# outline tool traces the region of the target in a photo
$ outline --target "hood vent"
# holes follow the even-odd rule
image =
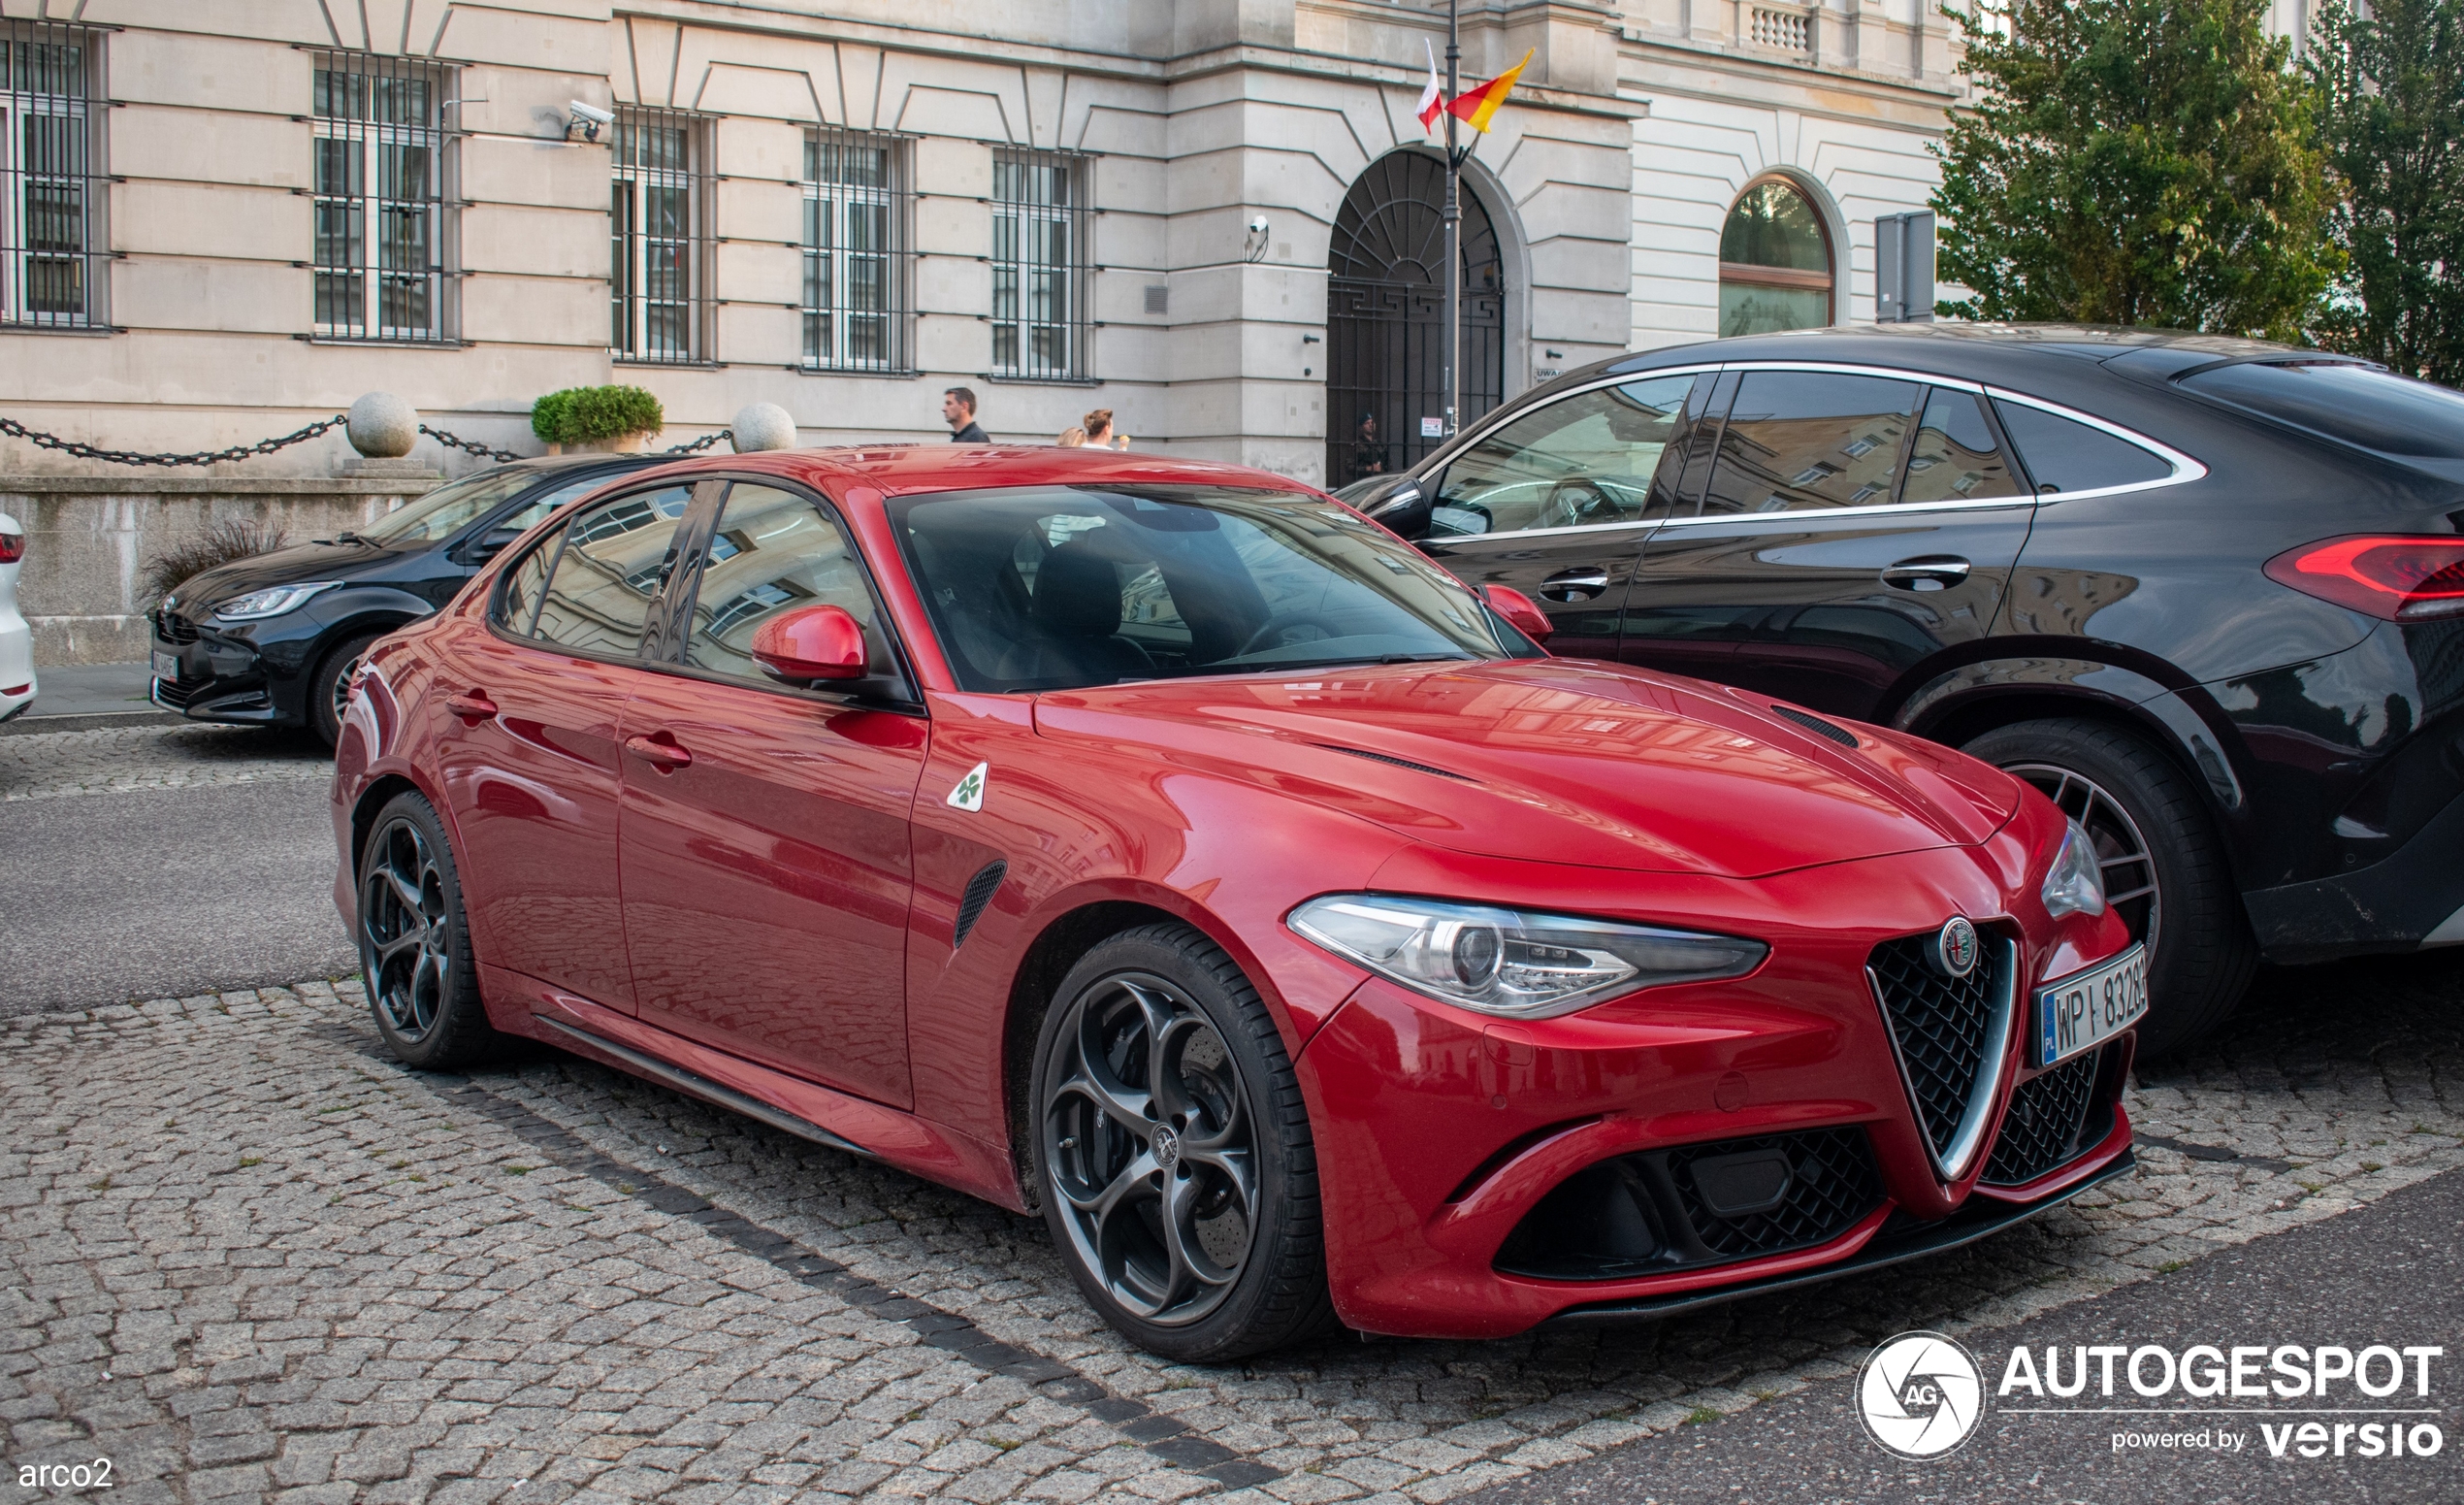
[[[1772,713],[1841,745],[1853,749],[1861,746],[1859,739],[1847,730],[1817,716],[1787,705],[1774,703],[1769,708]]]
[[[1405,759],[1330,743],[1313,743],[1320,748],[1441,777],[1468,782],[1478,782],[1467,775]]]

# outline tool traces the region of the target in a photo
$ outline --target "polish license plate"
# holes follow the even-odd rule
[[[2108,963],[2057,981],[2038,990],[2036,999],[2036,1065],[2046,1067],[2090,1050],[2131,1027],[2144,1016],[2148,1006],[2145,946],[2133,946],[2129,951]]]
[[[155,677],[177,681],[180,674],[180,659],[178,653],[154,650],[151,657],[152,673]]]

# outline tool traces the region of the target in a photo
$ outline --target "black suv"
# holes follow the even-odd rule
[[[1964,749],[2038,784],[2094,836],[2112,901],[2152,948],[2151,1008],[2141,1046],[2158,1055],[2213,1028],[2231,1010],[2260,959],[2289,963],[2464,943],[2464,395],[2354,361],[2249,341],[2128,329],[1944,324],[1856,328],[1740,338],[1617,357],[1553,381],[1481,419],[1406,473],[1368,478],[1340,493],[1476,584],[1498,582],[1538,598],[1554,624],[1549,649],[1695,674],[1826,714],[1901,728]]]
[[[593,455],[524,461],[494,467],[440,486],[361,530],[217,567],[190,578],[164,599],[152,617],[152,700],[159,705],[202,721],[308,726],[330,745],[335,739],[351,671],[374,638],[449,602],[479,566],[565,502],[665,457],[651,455]]]

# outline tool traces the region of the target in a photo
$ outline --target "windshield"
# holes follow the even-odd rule
[[[370,541],[390,544],[438,541],[446,539],[521,489],[540,479],[540,471],[531,468],[511,467],[485,471],[427,493],[359,531],[358,537]]]
[[[944,493],[891,500],[888,511],[960,687],[978,693],[1065,689],[1144,679],[1348,664],[1500,657],[1505,652],[1475,597],[1412,549],[1346,509],[1297,492],[1192,485],[1056,485]]]

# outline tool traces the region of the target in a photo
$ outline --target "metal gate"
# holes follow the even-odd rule
[[[1443,339],[1443,166],[1439,157],[1402,149],[1372,163],[1350,189],[1338,213],[1330,254],[1327,483],[1330,488],[1409,467],[1441,444]],[[1485,209],[1466,185],[1462,200],[1462,422],[1467,424],[1500,404],[1503,386],[1503,266],[1494,227]]]

